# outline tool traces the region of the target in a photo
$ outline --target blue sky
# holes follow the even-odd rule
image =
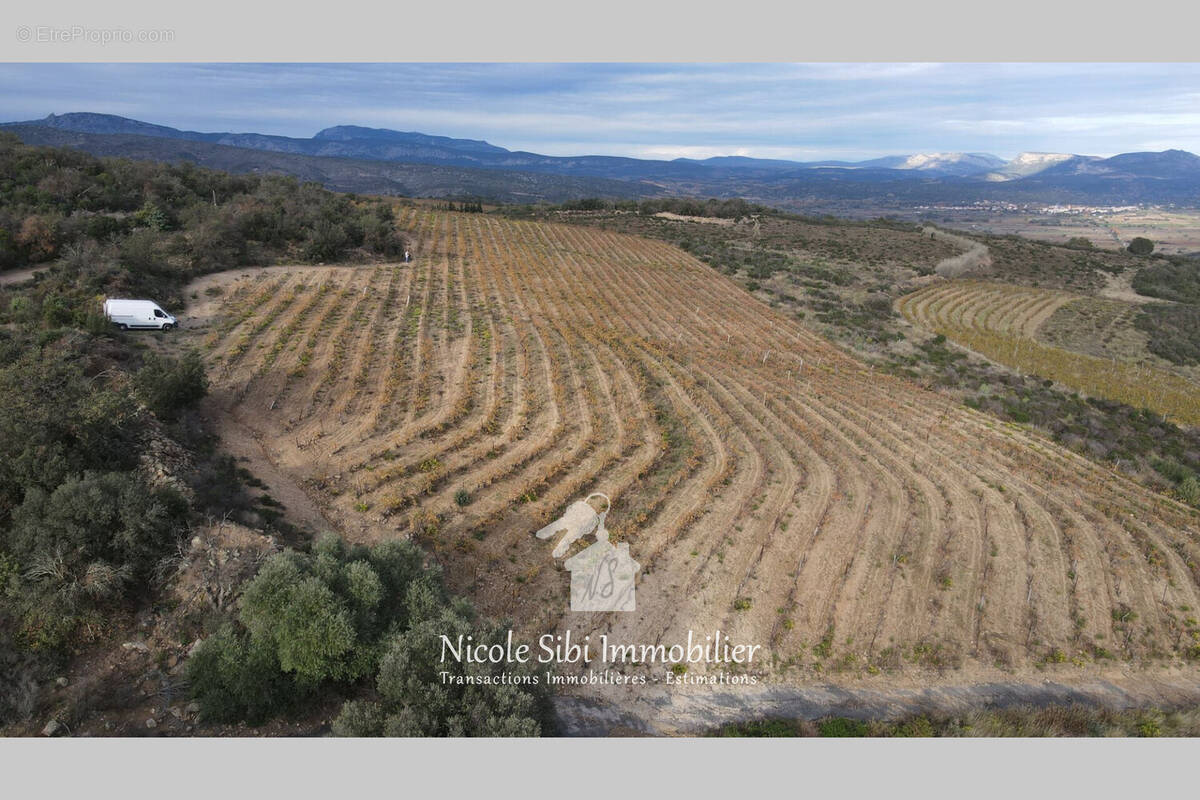
[[[71,111],[105,112],[200,131],[249,131],[306,137],[335,124],[354,124],[486,140],[505,147],[558,155],[604,154],[662,158],[734,155],[805,160],[829,158],[861,159],[890,154],[943,151],[990,152],[1006,158],[1025,150],[1098,154],[1178,148],[1200,153],[1200,64],[903,64],[0,64],[0,121],[27,119]]]

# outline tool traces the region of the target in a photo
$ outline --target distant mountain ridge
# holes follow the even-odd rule
[[[795,208],[818,207],[825,203],[897,205],[1000,201],[1096,204],[1173,203],[1200,207],[1200,157],[1182,150],[1122,154],[1108,158],[1061,153],[1023,153],[1009,162],[987,153],[936,152],[888,156],[856,162],[830,160],[807,162],[737,156],[665,160],[593,155],[551,156],[512,150],[484,141],[351,125],[332,126],[308,138],[252,133],[186,131],[109,114],[71,113],[0,125],[29,143],[76,147],[96,154],[189,161],[236,172],[288,172],[341,190],[400,194],[425,191],[439,197],[476,196],[513,202],[556,201],[590,194],[613,197],[676,195],[734,197]]]
[[[234,173],[290,175],[305,181],[313,181],[337,191],[371,194],[453,199],[482,198],[506,203],[563,202],[589,197],[640,198],[664,194],[658,187],[627,181],[402,162],[373,161],[252,149],[208,142],[129,134],[86,133],[40,126],[9,125],[2,128],[27,144],[79,149],[97,156],[176,163],[182,161]]]
[[[985,172],[1005,164],[1004,160],[985,153],[938,153],[889,156],[857,162],[835,161],[805,162],[732,156],[698,160],[682,158],[669,161],[611,156],[547,156],[521,151],[512,151],[483,141],[342,124],[324,129],[307,139],[255,133],[203,132],[182,130],[108,114],[75,112],[3,125],[39,126],[84,133],[140,135],[205,142],[277,152],[396,161],[417,159],[424,163],[451,163],[455,165],[583,173],[606,177],[618,177],[613,171],[626,173],[620,177],[631,177],[631,171],[641,170],[673,177],[695,176],[695,167],[759,170],[790,170],[827,167],[907,169],[962,176]]]

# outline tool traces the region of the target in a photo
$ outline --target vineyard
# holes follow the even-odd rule
[[[720,274],[665,243],[584,227],[513,221],[409,207],[399,211],[415,257],[411,264],[277,268],[212,275],[195,284],[192,339],[206,352],[216,401],[230,418],[253,431],[274,464],[301,484],[343,534],[364,541],[409,535],[437,556],[452,583],[489,612],[531,632],[570,626],[576,634],[606,632],[620,641],[669,642],[712,630],[768,646],[778,677],[981,665],[1018,669],[1070,661],[1081,664],[1187,658],[1197,654],[1200,560],[1198,515],[1036,435],[869,368],[753,298]],[[567,613],[568,576],[532,533],[591,491],[613,498],[607,527],[642,565],[635,613]],[[1040,357],[1027,333],[1071,295],[1054,293],[998,304],[974,299],[975,285],[945,284],[904,301],[904,312],[980,350],[1017,345],[1019,358]]]
[[[1200,425],[1200,389],[1185,378],[1164,369],[1116,358],[1105,358],[1056,347],[1034,338],[1045,324],[1064,306],[1090,302],[1089,298],[1069,292],[972,281],[953,281],[934,284],[899,299],[897,309],[910,321],[1006,366],[1058,382],[1088,395],[1118,401],[1137,408],[1148,408],[1183,424]]]

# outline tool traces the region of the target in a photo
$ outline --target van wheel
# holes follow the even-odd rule
[[[170,331],[173,327],[173,325],[169,323],[164,323],[162,326],[161,330],[165,332]]]
[[[129,329],[128,328],[127,324],[123,323],[119,323],[118,326],[119,330],[123,331],[127,331]]]

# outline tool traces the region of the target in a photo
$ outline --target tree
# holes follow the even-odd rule
[[[348,546],[331,533],[318,539],[309,554],[288,550],[271,557],[247,585],[241,601],[237,625],[207,640],[188,665],[188,674],[205,714],[214,720],[261,719],[266,710],[244,686],[273,686],[269,706],[279,712],[320,687],[346,688],[375,673],[387,637],[408,627],[411,618],[431,615],[446,602],[439,571],[424,566],[422,553],[410,542],[392,541],[369,548]],[[253,653],[253,668],[265,674],[249,674],[232,663]]]
[[[213,635],[205,639],[188,660],[186,670],[192,693],[201,699],[202,710],[206,718],[217,721],[243,719],[256,724],[293,707],[300,696],[291,678],[281,670],[274,652],[268,643],[249,639],[238,634],[232,625],[226,625]]]
[[[1135,237],[1128,245],[1127,250],[1134,255],[1143,256],[1149,255],[1154,251],[1155,245],[1151,240],[1143,237]]]
[[[304,575],[303,563],[295,553],[288,553],[269,562],[247,589],[242,604],[240,619],[249,631],[251,641],[267,646],[275,656],[281,671],[293,674],[300,684],[315,686],[328,679],[343,680],[357,678],[362,665],[355,665],[353,656],[357,638],[350,607],[319,578]]]
[[[322,219],[316,221],[310,231],[304,246],[304,257],[311,262],[322,262],[334,260],[340,256],[343,250],[351,241],[344,225]]]
[[[453,735],[528,736],[541,734],[550,719],[547,695],[541,685],[441,685],[439,671],[460,675],[525,674],[519,665],[442,663],[441,636],[473,636],[476,643],[503,643],[508,629],[480,622],[467,602],[448,598],[437,568],[424,565],[421,551],[408,541],[392,541],[371,547],[349,546],[333,534],[319,538],[309,554],[289,550],[271,557],[245,588],[236,624],[227,624],[203,642],[187,663],[187,677],[207,719],[258,722],[291,709],[317,693],[362,692],[366,678],[372,678],[379,698],[346,702],[334,728],[343,735]]]

